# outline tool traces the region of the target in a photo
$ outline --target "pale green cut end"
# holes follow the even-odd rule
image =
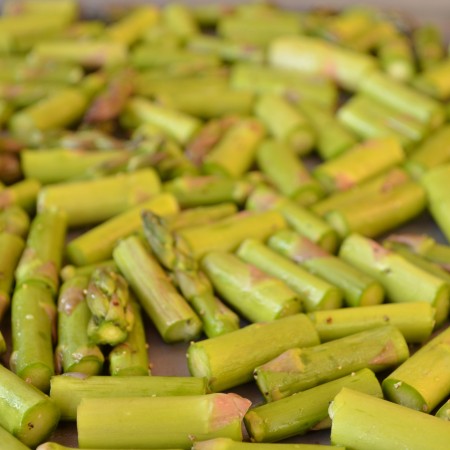
[[[200,343],[191,343],[188,349],[187,354],[187,359],[189,371],[192,376],[196,377],[205,378],[210,382],[212,376],[211,369],[208,356],[206,352]]]
[[[26,366],[24,369],[17,373],[23,380],[39,389],[40,391],[44,392],[48,392],[50,388],[50,379],[54,374],[52,370],[46,365],[40,363],[37,363]]]
[[[198,338],[201,333],[202,329],[202,325],[200,320],[195,315],[190,318],[185,320],[180,320],[174,323],[167,328],[162,336],[163,340],[167,343],[186,341],[185,342]]]
[[[338,210],[333,210],[325,214],[325,219],[332,227],[338,234],[342,239],[349,235],[351,231],[345,218]]]
[[[327,293],[322,300],[315,309],[318,310],[328,310],[337,309],[341,307],[343,302],[343,294],[339,289],[335,288],[336,289],[329,289]]]
[[[426,402],[420,393],[410,385],[394,378],[386,378],[382,384],[383,392],[386,398],[391,401],[398,404],[415,410],[429,413],[430,411]]]
[[[377,305],[383,303],[384,295],[384,291],[382,287],[379,283],[375,282],[367,287],[361,295],[360,299],[359,304],[353,306],[366,306]]]
[[[330,230],[322,236],[318,243],[318,245],[326,251],[330,253],[334,253],[336,250],[338,246],[338,238],[335,231]]]
[[[303,206],[308,206],[314,204],[324,196],[324,191],[318,183],[316,184],[308,185],[301,188],[296,191],[291,197],[294,200]]]
[[[103,365],[103,361],[101,361],[96,357],[85,357],[80,361],[72,365],[65,370],[66,373],[80,373],[91,376],[99,374],[101,372]]]

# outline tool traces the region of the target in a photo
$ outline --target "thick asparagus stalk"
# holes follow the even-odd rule
[[[231,253],[213,251],[206,254],[202,260],[202,267],[218,294],[222,298],[244,317],[252,322],[266,322],[297,313],[301,310],[301,302],[299,296],[281,280],[265,273],[253,265],[245,263]]]
[[[237,252],[238,256],[248,263],[253,265],[262,271],[272,276],[283,280],[293,291],[297,293],[306,311],[313,311],[319,309],[328,309],[339,308],[342,304],[342,293],[339,289],[327,282],[311,274],[293,262],[281,256],[260,242],[254,239],[246,239],[240,246]]]
[[[268,246],[277,252],[301,265],[314,275],[323,279],[342,290],[346,304],[349,306],[364,306],[382,303],[384,296],[384,291],[381,285],[373,278],[367,275],[340,259],[326,252],[308,239],[290,230],[281,230],[270,237],[268,241]]]
[[[450,363],[450,345],[449,341],[450,333],[450,327],[442,332],[412,355],[410,359],[406,361],[384,379],[382,384],[384,393],[386,398],[401,405],[424,412],[430,412],[438,405],[450,395],[450,372],[447,370]]]
[[[77,411],[77,423],[79,444],[83,447],[149,447],[157,448],[161,447],[182,448],[186,450],[191,448],[193,435],[197,440],[203,440],[219,437],[228,437],[238,441],[242,441],[242,419],[250,405],[250,401],[235,394],[211,394],[199,396],[161,397],[82,399]],[[117,428],[117,423],[122,423],[121,427]],[[172,411],[178,412],[175,416]]]
[[[59,410],[55,403],[46,395],[1,365],[0,366],[0,394],[1,402],[0,426],[17,438],[25,445],[33,448],[46,439],[56,427],[60,416]]]
[[[33,220],[27,240],[25,249],[18,264],[15,274],[17,286],[32,282],[39,282],[45,284],[51,291],[53,295],[56,295],[59,285],[59,273],[63,255],[64,243],[66,235],[66,216],[64,212],[52,208],[37,214]]]
[[[178,293],[159,264],[149,253],[143,243],[138,237],[131,236],[119,242],[114,251],[113,256],[116,263],[136,294],[141,304],[154,323],[164,341],[166,342],[187,341],[199,335],[201,328],[200,320],[191,308]]]
[[[272,360],[256,368],[254,375],[259,388],[267,401],[279,400],[293,394],[336,379],[361,369],[367,368],[377,372],[396,366],[406,360],[409,356],[409,349],[403,336],[396,327],[389,325],[384,325],[319,345],[303,348],[291,348]]]
[[[2,427],[0,427],[0,444],[1,448],[4,448],[10,450],[29,450],[29,447],[24,444],[19,440],[17,439],[11,434]]]
[[[9,206],[16,205],[21,207],[28,212],[34,212],[36,208],[36,201],[41,185],[38,180],[30,179],[26,179],[18,182],[1,191],[0,194],[0,209],[3,209]]]
[[[88,375],[94,375],[100,373],[103,367],[104,357],[98,346],[89,341],[87,331],[89,322],[91,318],[91,313],[86,301],[86,291],[88,284],[88,276],[73,276],[62,285],[59,295],[58,302],[58,344],[55,353],[55,362],[57,367],[57,371],[66,373],[71,372],[82,373]]]
[[[228,389],[251,380],[254,368],[268,361],[286,350],[295,346],[305,347],[319,344],[318,335],[309,319],[304,314],[297,314],[271,322],[253,324],[227,334],[213,338],[191,343],[187,352],[188,364],[190,372],[193,376],[205,376],[208,380],[210,388],[214,391]],[[240,357],[236,358],[236,348],[240,348]]]
[[[436,417],[438,417],[444,420],[450,421],[450,400],[447,400],[438,410],[436,413]]]
[[[21,207],[13,205],[4,209],[3,211],[0,211],[0,233],[7,233],[16,235],[23,238],[27,235],[30,224],[30,220],[28,215]]]
[[[431,447],[435,450],[447,450],[450,437],[450,427],[443,421],[425,414],[402,407],[393,403],[345,388],[340,392],[330,406],[329,413],[332,419],[331,442],[337,445],[343,445],[349,448],[380,450],[388,448],[407,448],[411,450],[418,450]]]
[[[57,406],[61,412],[61,420],[76,421],[77,408],[83,398],[125,397],[186,396],[203,395],[207,393],[207,384],[205,378],[190,377],[142,376],[123,376],[119,377],[93,376],[84,377],[73,374],[52,377],[51,384],[50,397]]]
[[[368,369],[363,369],[349,375],[336,379],[280,400],[255,407],[247,412],[244,419],[246,427],[252,440],[258,442],[276,442],[293,436],[305,434],[308,430],[332,427],[328,415],[328,408],[330,403],[343,387],[348,388],[381,398],[383,397],[381,387],[373,372]]]
[[[67,213],[68,227],[92,224],[106,220],[120,213],[149,199],[160,191],[160,182],[158,177],[152,169],[148,168],[129,174],[122,173],[104,178],[70,183],[64,183],[47,186],[40,191],[38,199],[38,210],[42,211],[54,207],[60,208]],[[83,203],[77,200],[83,198]]]
[[[436,310],[435,316],[436,324],[441,325],[448,315],[449,307],[449,295],[448,286],[446,282],[424,271],[393,252],[386,249],[374,241],[354,233],[345,239],[340,249],[339,256],[349,263],[357,267],[362,271],[379,281],[383,286],[390,301],[397,303],[423,301],[430,303]]]
[[[248,442],[237,442],[227,438],[216,438],[205,441],[195,441],[192,447],[193,450],[267,450],[323,450],[324,448],[322,445],[308,444],[282,443],[284,444],[260,444]],[[344,447],[335,447],[334,450],[344,450]]]

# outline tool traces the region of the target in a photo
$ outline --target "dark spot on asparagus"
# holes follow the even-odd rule
[[[327,317],[326,319],[326,323],[329,324],[331,324],[333,321],[332,317]]]
[[[34,428],[34,424],[31,422],[30,421],[27,425],[28,429],[31,430]]]

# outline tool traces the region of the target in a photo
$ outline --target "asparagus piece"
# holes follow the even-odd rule
[[[57,371],[66,373],[71,372],[82,373],[88,375],[94,375],[100,373],[103,367],[104,357],[98,346],[91,342],[88,337],[87,330],[91,314],[86,301],[86,291],[88,284],[88,277],[80,275],[73,277],[64,283],[61,288],[58,299],[58,344],[55,353],[55,360]]]
[[[45,284],[51,291],[53,295],[56,295],[59,285],[59,272],[61,265],[66,234],[66,217],[65,213],[56,209],[50,209],[36,215],[32,222],[25,249],[22,255],[15,272],[17,286],[20,286],[26,283],[37,282]]]
[[[10,359],[10,367],[21,378],[44,392],[48,392],[50,385],[50,378],[54,373],[54,367],[52,337],[55,328],[56,310],[50,289],[44,284],[40,282],[24,283],[15,290],[12,301],[11,319],[12,351]]]
[[[113,253],[114,260],[136,294],[141,304],[154,323],[164,341],[166,342],[187,341],[199,335],[201,328],[200,320],[191,308],[178,293],[157,261],[149,254],[142,241],[133,235],[119,242]]]
[[[163,216],[174,214],[178,211],[178,205],[175,199],[171,194],[163,193],[155,196],[144,202],[117,215],[79,236],[70,242],[67,246],[67,254],[70,261],[79,266],[89,264],[97,263],[111,258],[115,245],[123,238],[140,230],[141,226],[141,215],[142,211],[148,210]]]
[[[160,188],[160,181],[153,169],[147,168],[128,174],[121,173],[99,179],[57,184],[44,187],[40,192],[38,198],[38,211],[43,211],[55,207],[59,208],[67,213],[68,226],[73,227],[101,222],[123,212],[128,209],[146,201],[159,192]],[[76,200],[83,198],[82,204]]]
[[[172,32],[183,40],[189,39],[197,34],[199,30],[191,11],[185,5],[173,3],[166,6],[163,11],[162,17],[164,22]]]
[[[340,259],[326,252],[308,239],[290,230],[281,230],[270,237],[268,241],[268,246],[280,254],[294,261],[309,271],[314,275],[341,289],[347,306],[362,306],[375,305],[383,302],[384,291],[381,285],[373,278],[367,275]],[[325,304],[323,309],[327,309]]]
[[[367,306],[363,308],[355,307],[325,311],[317,311],[309,314],[310,319],[314,324],[319,334],[321,342],[325,342],[343,337],[372,328],[387,324],[390,324],[398,328],[408,343],[423,343],[429,338],[433,330],[434,324],[434,310],[429,303],[423,302],[411,302],[413,303],[390,304]]]
[[[331,424],[328,415],[328,408],[330,403],[343,387],[348,388],[381,398],[383,397],[381,387],[373,372],[367,368],[351,374],[309,389],[278,401],[265,404],[249,410],[244,418],[246,427],[252,440],[258,442],[276,442],[294,436],[303,434],[312,429],[330,428]]]
[[[22,0],[16,1],[6,0],[3,4],[2,12],[4,16],[15,16],[20,15],[31,16],[35,15],[35,19],[43,15],[45,16],[54,15],[68,23],[71,22],[77,18],[79,13],[79,8],[76,2],[72,0],[63,0],[55,4],[50,0],[41,0],[37,1],[31,0]]]
[[[295,314],[272,322],[253,324],[227,334],[213,338],[191,343],[187,352],[187,360],[190,373],[194,376],[207,377],[210,389],[215,392],[230,388],[247,382],[252,379],[253,370],[258,366],[268,361],[286,350],[295,346],[305,347],[319,344],[319,339],[317,333],[310,320],[303,314]],[[240,357],[236,358],[236,348],[240,348]]]
[[[406,361],[384,379],[382,385],[384,394],[387,399],[404,406],[423,412],[430,412],[445,399],[450,395],[450,374],[448,368],[450,358],[449,345],[450,327],[439,334],[421,348],[407,361]]]
[[[328,309],[339,308],[342,304],[342,293],[339,289],[325,281],[311,274],[299,266],[273,251],[260,242],[254,239],[246,239],[240,246],[237,251],[237,255],[246,262],[255,266],[262,271],[272,276],[283,280],[299,297],[306,311],[313,311],[319,309]]]
[[[440,418],[444,420],[450,421],[450,402],[448,399],[438,410],[436,413],[436,417]]]
[[[31,179],[26,179],[18,182],[1,191],[0,194],[0,209],[4,209],[9,206],[16,205],[21,207],[30,213],[35,211],[36,199],[41,186],[41,185],[37,180]]]
[[[419,65],[423,71],[433,66],[443,59],[445,54],[445,51],[440,30],[435,26],[431,24],[425,24],[415,29],[412,36],[414,48],[416,53]]]
[[[26,82],[19,84],[16,82],[9,81],[0,82],[0,98],[6,102],[15,109],[26,107],[40,100],[49,95],[53,95],[57,92],[65,88],[65,83],[53,83],[39,80],[37,81]]]
[[[13,205],[4,209],[3,211],[0,211],[0,233],[7,233],[16,235],[23,238],[27,235],[30,224],[30,220],[28,215],[21,207]]]
[[[323,188],[311,175],[306,167],[290,147],[281,142],[272,140],[266,140],[259,148],[257,154],[257,162],[260,169],[274,186],[283,194],[291,198],[303,206],[308,206],[316,202],[325,195]]]
[[[282,215],[276,211],[269,211],[258,213],[253,213],[245,211],[224,219],[220,220],[208,225],[187,228],[178,231],[177,234],[180,238],[187,246],[193,257],[199,259],[207,253],[211,251],[234,251],[244,239],[252,237],[263,240],[267,239],[271,234],[286,227],[285,221]]]
[[[54,442],[45,442],[36,448],[36,450],[72,450],[76,449],[76,448],[64,446]],[[103,449],[84,449],[87,450],[105,450]],[[133,449],[128,449],[115,449],[118,450],[134,450]],[[180,449],[165,449],[168,450],[182,450]],[[142,449],[142,448],[139,450],[150,450],[150,449]],[[155,450],[156,449],[152,449],[151,450]]]
[[[87,398],[82,400],[77,411],[78,440],[81,447],[119,447],[117,446],[162,448],[167,447],[190,449],[192,444],[192,435],[201,440],[219,437],[228,437],[238,441],[242,441],[242,418],[252,402],[235,394],[211,394],[199,396],[126,398]],[[177,411],[177,415],[169,414],[168,411]],[[122,425],[119,430],[116,425],[119,421]],[[140,432],[136,433],[137,428]]]
[[[450,99],[450,84],[448,80],[450,72],[450,59],[447,59],[423,72],[413,82],[414,86],[423,92],[439,100],[444,101]]]
[[[266,322],[297,313],[301,310],[301,302],[299,296],[283,281],[267,274],[254,265],[245,263],[231,253],[214,251],[206,254],[202,260],[202,267],[218,294],[222,298],[244,317],[252,322]]]
[[[118,377],[96,376],[80,376],[76,374],[62,375],[52,377],[51,384],[50,397],[58,407],[61,412],[61,420],[76,421],[77,409],[82,399],[87,398],[135,397],[176,396],[188,396],[203,395],[207,393],[207,384],[205,378],[188,377],[146,376],[124,376]]]
[[[377,53],[382,69],[392,78],[398,81],[405,82],[410,81],[415,74],[416,70],[413,51],[408,38],[401,34],[395,33],[380,44],[377,49]]]
[[[307,444],[284,443],[282,444],[259,444],[247,442],[237,442],[227,438],[217,438],[204,441],[195,441],[192,447],[193,450],[271,450],[323,450],[323,445]],[[344,450],[344,447],[335,447],[334,450]]]
[[[17,439],[11,434],[2,427],[0,427],[0,445],[3,448],[10,450],[29,450],[29,447],[24,444],[19,440]]]
[[[122,343],[115,346],[109,354],[109,371],[112,376],[143,376],[151,374],[149,365],[148,348],[143,321],[141,316],[140,307],[133,299],[130,304],[134,322],[133,326],[129,332],[126,340]]]
[[[26,446],[33,448],[46,439],[57,426],[60,415],[59,409],[53,401],[46,395],[1,365],[0,366],[0,377],[1,381],[0,386],[0,404],[2,413],[0,416],[0,426],[17,438]]]
[[[361,448],[375,450],[381,450],[388,447],[395,448],[405,447],[412,450],[417,450],[430,447],[436,450],[447,450],[450,437],[450,429],[444,421],[435,418],[400,406],[344,387],[336,397],[330,407],[329,414],[332,419],[331,442],[337,445],[342,445],[348,448]]]
[[[344,240],[340,249],[339,256],[349,263],[357,267],[362,271],[376,279],[382,284],[390,301],[397,303],[423,301],[430,303],[436,309],[435,318],[437,327],[447,318],[449,309],[449,293],[447,283],[415,266],[397,254],[384,248],[373,240],[357,234],[352,234]]]
[[[325,343],[307,348],[291,348],[272,360],[256,368],[254,374],[258,386],[267,401],[276,401],[298,392],[305,390],[350,374],[355,371],[367,368],[377,372],[399,365],[409,357],[409,349],[404,337],[396,327],[389,325],[384,325]]]
[[[113,259],[109,260],[104,261],[97,263],[95,263],[78,267],[71,265],[67,265],[62,268],[60,272],[60,276],[63,281],[67,281],[72,278],[79,276],[90,277],[96,268],[101,267],[105,267],[113,269],[118,269]]]

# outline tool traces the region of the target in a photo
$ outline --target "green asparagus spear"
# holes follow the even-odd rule
[[[237,442],[227,438],[217,438],[204,441],[195,441],[192,447],[193,450],[267,450],[323,450],[323,445],[307,444],[284,443],[282,444],[265,444],[246,442]],[[335,447],[334,450],[344,450],[344,447]]]
[[[4,209],[3,211],[0,211],[0,233],[8,233],[16,235],[23,238],[27,235],[29,229],[30,223],[30,219],[28,215],[21,207],[13,205]]]
[[[60,83],[52,83],[40,80],[36,81],[26,82],[18,84],[15,82],[8,81],[0,82],[0,98],[5,101],[15,109],[18,108],[24,108],[50,95],[54,95],[55,93],[64,89],[66,84]]]
[[[61,0],[55,5],[52,0],[41,0],[37,1],[33,0],[14,0],[16,1],[6,0],[3,4],[2,12],[4,16],[15,16],[19,15],[30,16],[36,16],[33,18],[38,19],[42,16],[54,15],[68,23],[76,19],[79,13],[79,6],[74,0]]]
[[[60,272],[60,276],[63,281],[66,281],[77,276],[90,277],[96,268],[101,267],[107,267],[113,269],[118,269],[113,259],[109,259],[111,260],[102,261],[98,263],[95,263],[78,267],[71,265],[67,265],[62,268]]]
[[[37,180],[31,179],[26,179],[18,182],[1,191],[0,194],[0,209],[3,209],[9,206],[16,205],[21,207],[30,213],[35,211],[36,207],[36,201],[41,185]]]
[[[411,80],[415,74],[416,70],[413,51],[408,38],[401,34],[395,33],[378,45],[377,54],[382,69],[393,79],[403,82],[407,82]]]
[[[448,80],[450,72],[450,60],[449,58],[435,65],[419,75],[413,82],[414,86],[423,92],[439,100],[444,101],[448,100],[450,97],[450,84]]]
[[[29,450],[29,447],[24,444],[19,440],[17,439],[11,434],[2,427],[0,427],[0,446],[3,448],[10,450]]]
[[[163,11],[162,16],[164,22],[172,32],[184,40],[186,40],[196,35],[199,31],[194,18],[189,9],[184,5],[180,3],[173,3],[166,6]]]
[[[72,447],[68,447],[54,442],[45,442],[36,448],[36,450],[73,450],[76,449]],[[115,449],[118,450],[137,450],[135,449],[131,449],[127,448],[129,449]],[[105,450],[103,449],[84,449],[87,450]],[[165,449],[168,450],[182,450],[180,449]],[[139,450],[151,450],[149,449],[142,449],[142,448]],[[154,450],[156,449],[151,449]]]
[[[431,24],[425,24],[415,29],[412,36],[414,47],[420,67],[425,70],[433,66],[443,59],[445,52],[441,31],[435,26]]]

